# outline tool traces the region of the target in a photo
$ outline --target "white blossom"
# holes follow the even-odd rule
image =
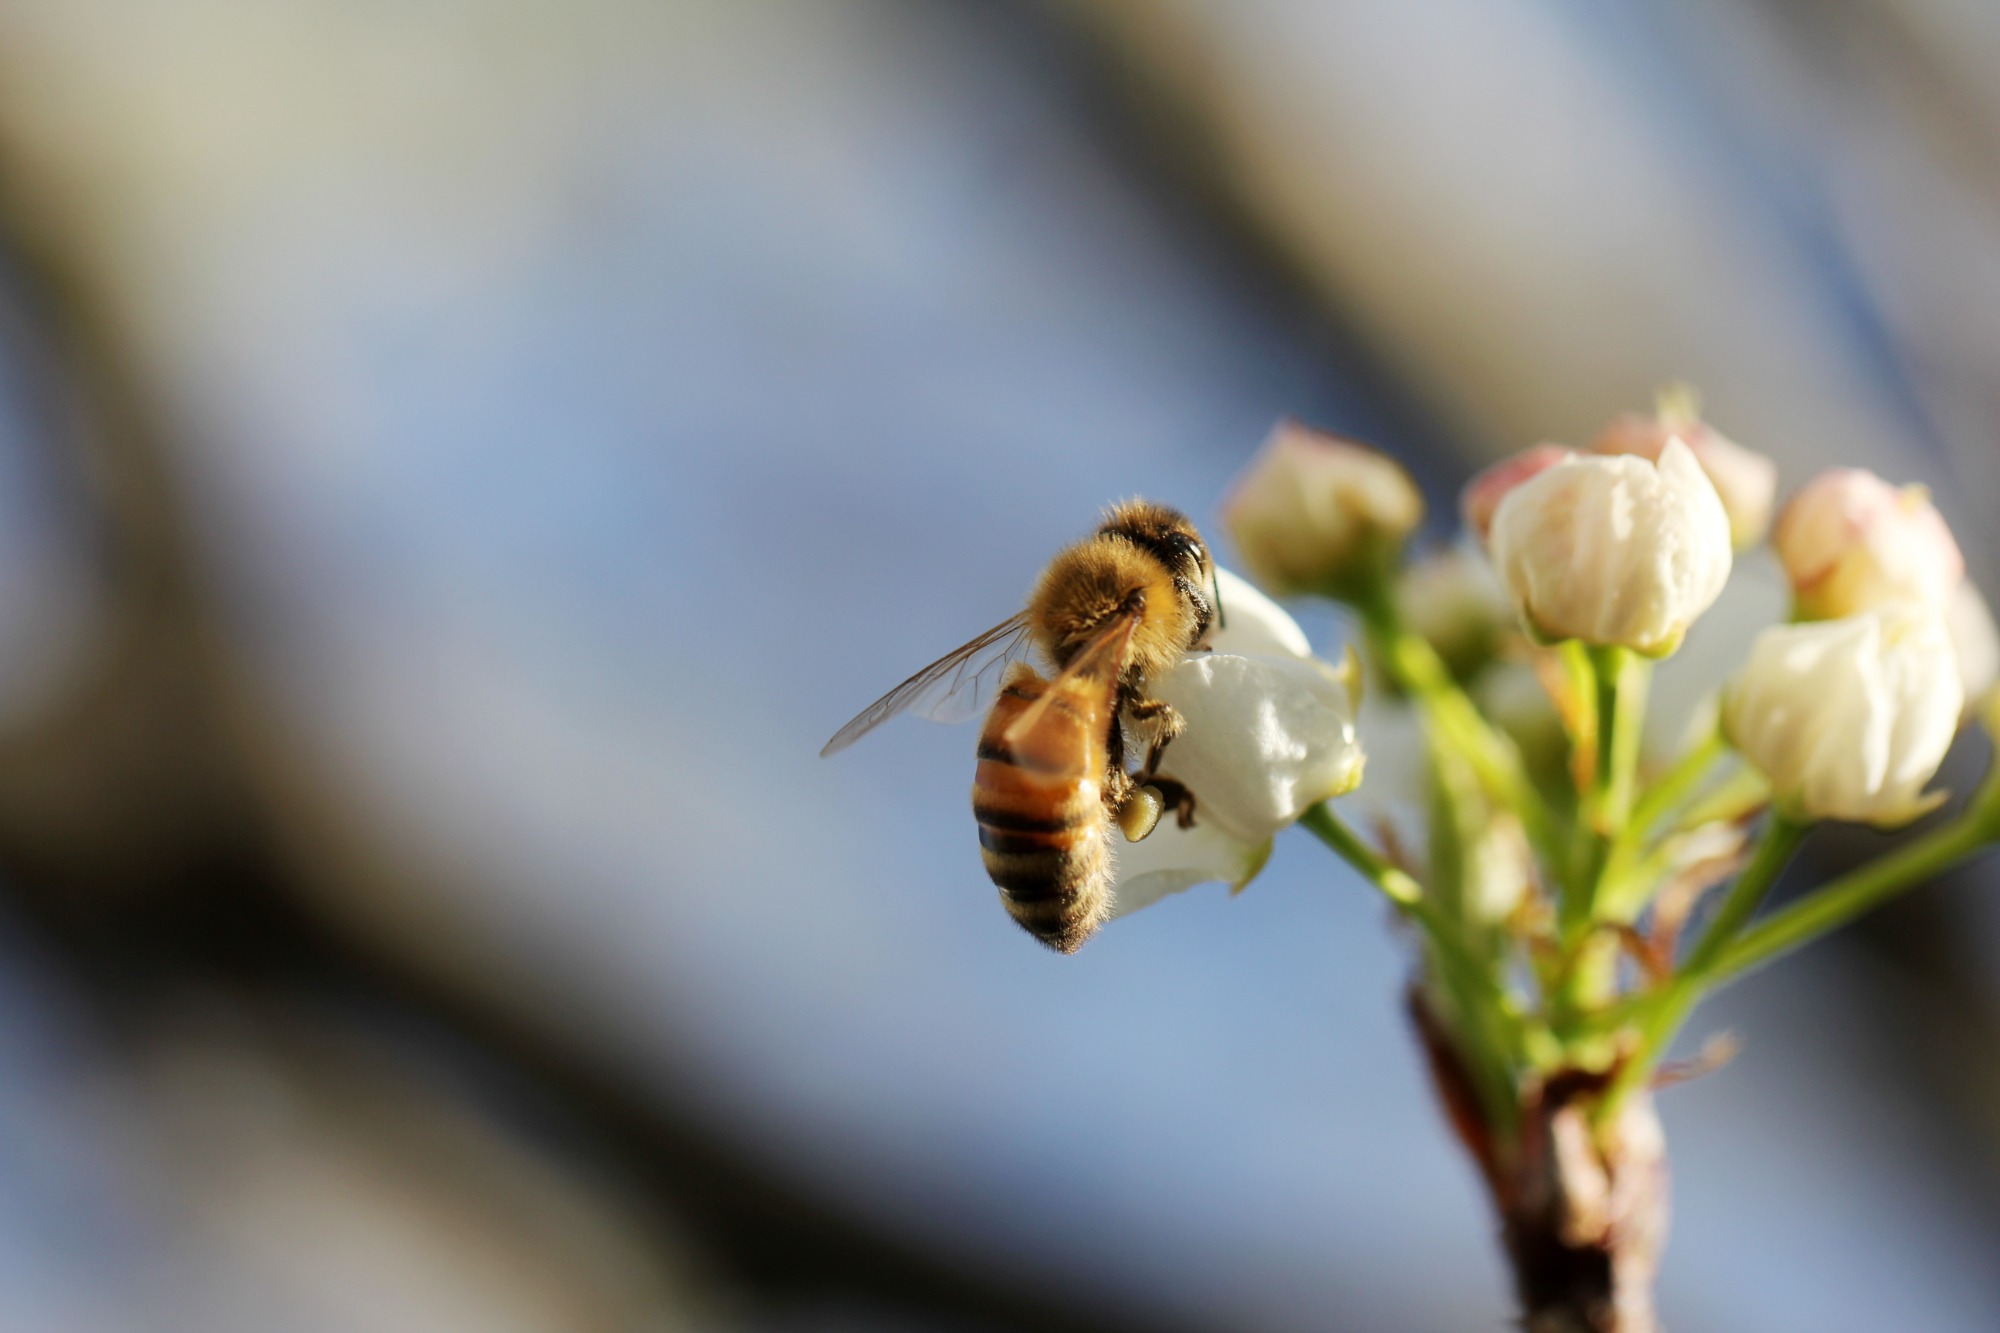
[[[1311,656],[1305,634],[1287,613],[1241,578],[1221,569],[1218,578],[1226,627],[1213,631],[1206,651],[1191,652],[1177,666],[1148,682],[1149,692],[1179,711],[1186,728],[1165,750],[1159,775],[1181,783],[1195,796],[1194,826],[1182,830],[1171,811],[1142,842],[1128,843],[1114,833],[1114,914],[1122,914],[1192,885],[1220,881],[1240,889],[1263,866],[1273,835],[1322,800],[1351,791],[1360,779],[1364,759],[1355,728],[1359,669],[1352,662],[1339,668]]]
[[[1315,658],[1213,653],[1192,655],[1151,685],[1153,694],[1175,708],[1187,722],[1186,731],[1167,749],[1161,774],[1185,783],[1199,797],[1199,816],[1245,838],[1264,838],[1295,821],[1310,806],[1352,790],[1359,782],[1364,758],[1356,736],[1354,686],[1346,674]]]
[[[1904,824],[1933,807],[1943,796],[1922,792],[1945,757],[1959,723],[1963,697],[1952,639],[1939,612],[1915,602],[1900,602],[1843,619],[1771,627],[1754,640],[1746,664],[1726,693],[1723,717],[1727,739],[1767,778],[1780,809],[1794,818],[1852,820],[1889,828]]]
[[[1490,551],[1526,624],[1545,642],[1575,638],[1594,645],[1627,647],[1656,657],[1673,652],[1694,620],[1713,603],[1727,581],[1731,565],[1730,522],[1715,489],[1685,444],[1669,440],[1656,464],[1638,456],[1576,456],[1557,463],[1506,493],[1494,513]]]
[[[1247,656],[1270,655],[1302,659],[1312,657],[1309,639],[1294,618],[1254,584],[1225,568],[1216,569],[1220,611],[1203,646],[1213,652]]]

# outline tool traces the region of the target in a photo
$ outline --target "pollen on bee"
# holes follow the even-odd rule
[[[1159,822],[1165,807],[1162,793],[1150,784],[1133,791],[1116,813],[1116,820],[1127,841],[1136,843],[1148,836]]]

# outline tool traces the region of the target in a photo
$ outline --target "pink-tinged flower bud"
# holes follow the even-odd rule
[[[1837,468],[1818,475],[1786,505],[1777,522],[1772,542],[1791,582],[1800,619],[1835,619],[1901,599],[1915,600],[1942,611],[1965,575],[1963,555],[1923,486],[1893,487],[1868,470]]]
[[[1418,490],[1400,464],[1371,448],[1288,421],[1278,425],[1224,503],[1223,518],[1247,567],[1259,583],[1274,594],[1320,593],[1353,594],[1388,571],[1408,534],[1422,521],[1425,506]]]
[[[1669,439],[1682,439],[1716,489],[1729,518],[1733,545],[1740,551],[1758,544],[1769,525],[1777,487],[1777,468],[1774,460],[1733,443],[1694,415],[1665,406],[1653,415],[1626,413],[1614,419],[1591,445],[1598,454],[1639,456],[1657,462]]]
[[[1728,519],[1715,489],[1685,444],[1673,439],[1666,445],[1657,464],[1639,457],[1572,456],[1507,492],[1495,513],[1489,540],[1491,554],[1528,629],[1545,643],[1573,638],[1597,646],[1620,646],[1658,657],[1675,651],[1692,622],[1713,603],[1727,581],[1732,561]]]
[[[1576,455],[1574,450],[1545,441],[1494,463],[1474,476],[1461,493],[1461,517],[1464,525],[1483,546],[1488,540],[1494,516],[1502,499],[1514,489],[1539,474]]]
[[[1942,801],[1942,794],[1922,792],[1943,760],[1960,723],[1962,695],[1957,658],[1940,611],[1904,600],[1843,619],[1772,627],[1760,634],[1724,701],[1723,721],[1726,737],[1768,780],[1779,809],[1793,818],[1850,820],[1891,828],[1909,822]]]

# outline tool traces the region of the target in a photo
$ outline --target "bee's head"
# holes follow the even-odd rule
[[[1199,588],[1209,586],[1213,577],[1213,566],[1207,549],[1193,523],[1178,510],[1149,501],[1133,499],[1121,502],[1107,511],[1099,529],[1100,533],[1121,536],[1158,558],[1175,575],[1186,579]]]
[[[1148,501],[1135,499],[1121,502],[1107,511],[1098,533],[1123,538],[1158,560],[1172,577],[1188,619],[1183,647],[1192,648],[1204,639],[1218,609],[1210,593],[1217,588],[1215,568],[1206,547],[1193,523],[1176,509]]]

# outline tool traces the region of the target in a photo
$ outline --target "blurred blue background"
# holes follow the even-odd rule
[[[1200,889],[1110,928],[1075,959],[1044,954],[1007,922],[980,870],[965,804],[971,734],[906,722],[823,764],[821,740],[889,683],[1008,613],[1047,556],[1114,497],[1143,491],[1210,521],[1228,479],[1282,414],[1374,441],[1409,461],[1443,515],[1472,467],[1542,437],[1577,441],[1672,377],[1694,380],[1723,431],[1779,459],[1787,488],[1835,462],[1931,484],[1985,586],[2000,589],[2000,11],[1966,0],[1643,3],[779,0],[410,1],[11,0],[0,8],[0,1092],[0,1329],[1500,1329],[1509,1307],[1484,1201],[1433,1107],[1398,1001],[1406,955],[1364,889],[1291,840],[1242,899]],[[1678,1214],[1662,1290],[1669,1325],[1717,1332],[2000,1328],[1999,914],[1977,869],[1724,999],[1699,1027],[1739,1030],[1746,1058],[1664,1098]]]

